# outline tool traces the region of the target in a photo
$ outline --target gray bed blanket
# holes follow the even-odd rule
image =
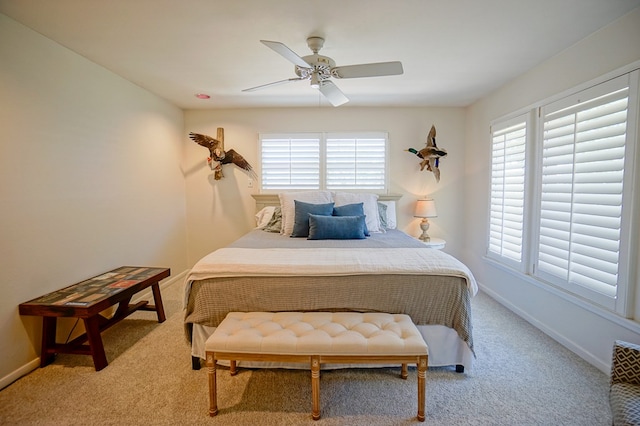
[[[216,277],[188,282],[186,299],[185,328],[187,339],[191,340],[191,324],[200,324],[215,327],[232,311],[347,311],[400,313],[409,314],[416,325],[441,325],[454,329],[473,352],[472,326],[470,304],[473,293],[464,277],[435,274],[405,275],[386,274],[342,276]],[[369,248],[373,250],[383,248],[413,247],[418,250],[430,250],[420,242],[399,231],[374,234],[365,240],[329,240],[311,241],[254,230],[228,247],[261,249],[278,248]]]

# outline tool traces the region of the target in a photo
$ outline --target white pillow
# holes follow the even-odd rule
[[[378,201],[378,202],[387,206],[386,212],[387,218],[387,229],[396,229],[397,227],[396,205],[396,201]]]
[[[269,222],[275,210],[276,206],[267,206],[262,209],[255,215],[256,223],[256,229],[261,229],[265,227]]]
[[[375,194],[361,193],[334,192],[333,199],[335,203],[335,207],[362,202],[363,204],[366,225],[369,232],[384,232],[380,224],[378,208],[377,203],[378,195]]]
[[[304,191],[302,192],[290,192],[278,194],[280,200],[282,215],[282,229],[281,233],[286,236],[290,236],[292,233],[295,220],[295,200],[296,200],[308,203],[319,204],[329,203],[333,201],[331,191]]]

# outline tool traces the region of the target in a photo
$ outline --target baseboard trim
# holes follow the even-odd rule
[[[10,385],[22,377],[28,374],[40,366],[40,357],[37,357],[10,373],[4,377],[0,378],[0,390],[1,390]],[[165,289],[174,284],[183,282],[189,270],[184,270],[184,271],[175,276],[165,279],[160,285],[161,290]],[[144,299],[152,298],[152,292],[150,288],[137,294],[132,300],[134,302]]]
[[[502,297],[498,294],[480,283],[478,283],[480,290],[517,315],[522,318],[569,350],[573,352],[580,357],[604,373],[609,375],[610,369],[610,365],[605,363],[588,351],[565,336],[550,328]]]
[[[4,377],[0,379],[0,390],[3,389],[29,373],[39,367],[40,363],[40,357],[39,357],[18,368],[20,369],[15,370]]]

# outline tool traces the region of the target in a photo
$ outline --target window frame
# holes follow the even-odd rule
[[[323,159],[324,161],[323,148],[321,142],[321,132],[309,132],[305,133],[297,132],[295,133],[271,133],[259,134],[258,143],[258,156],[260,164],[259,187],[261,191],[281,192],[285,190],[315,190],[319,188],[312,185],[308,186],[300,184],[296,185],[290,185],[285,188],[279,188],[275,187],[265,190],[263,186],[265,174],[264,157],[265,153],[263,146],[265,140],[298,140],[296,141],[308,140],[312,141],[317,139],[318,143],[318,150],[316,154],[318,157],[317,167],[318,165],[318,186],[322,184],[324,166]],[[291,164],[290,160],[287,164]]]
[[[513,116],[493,122],[490,128],[491,142],[491,172],[489,190],[489,209],[487,229],[487,239],[486,256],[492,259],[505,264],[510,267],[521,272],[526,272],[526,253],[523,247],[521,251],[520,261],[498,252],[491,250],[491,245],[493,201],[493,191],[495,142],[495,135],[504,132],[524,122],[524,129],[525,133],[524,138],[524,163],[522,209],[522,221],[521,225],[522,229],[520,239],[524,243],[527,233],[527,228],[526,226],[529,208],[529,203],[526,189],[529,184],[529,175],[528,168],[530,167],[527,162],[529,146],[532,137],[530,129],[531,127],[531,114],[528,112],[524,113],[519,113]],[[504,162],[509,162],[506,158]]]
[[[491,129],[528,114],[531,118],[527,128],[525,202],[522,263],[511,262],[491,253],[489,245],[490,238],[491,198],[489,201],[485,257],[538,283],[556,288],[563,292],[579,298],[628,318],[634,316],[634,303],[639,303],[635,310],[640,311],[640,298],[636,297],[639,302],[634,301],[634,291],[638,285],[638,271],[635,264],[639,258],[640,243],[632,237],[639,231],[638,214],[633,212],[640,207],[640,148],[638,139],[640,123],[640,62],[639,62],[568,91],[542,101],[537,104],[491,122]],[[542,142],[544,135],[544,107],[571,99],[586,95],[600,86],[607,86],[615,79],[628,79],[628,98],[623,187],[618,260],[618,277],[615,289],[615,297],[604,297],[585,288],[554,279],[537,270],[539,249],[542,189],[541,185],[542,173]],[[493,163],[490,168],[489,197],[491,197],[491,178],[493,171]],[[493,156],[493,130],[490,141]]]
[[[634,195],[635,154],[637,143],[635,135],[638,126],[637,117],[637,106],[638,96],[637,83],[634,90],[633,82],[638,80],[638,72],[634,71],[603,82],[565,97],[559,100],[547,103],[539,108],[539,134],[543,135],[543,128],[545,121],[545,110],[552,107],[554,112],[580,103],[582,98],[590,101],[615,90],[621,82],[628,87],[628,99],[626,125],[623,183],[623,189],[621,197],[620,230],[617,262],[618,268],[618,273],[614,296],[609,296],[594,288],[570,281],[564,281],[553,275],[540,270],[538,266],[539,259],[541,195],[542,165],[542,138],[539,144],[534,161],[539,172],[536,176],[536,210],[538,216],[534,225],[534,231],[536,238],[535,247],[532,247],[532,272],[534,277],[550,283],[624,316],[629,316],[631,300],[628,296],[630,289],[629,279],[631,266],[629,262],[629,254],[632,249],[630,235],[632,212],[631,206]]]
[[[344,132],[294,132],[260,133],[258,136],[258,144],[259,150],[258,157],[260,161],[259,191],[266,194],[291,191],[308,190],[356,191],[361,192],[368,192],[380,194],[387,193],[389,188],[389,136],[388,132],[380,131],[371,131],[353,132],[346,131]],[[380,139],[384,140],[383,152],[382,157],[384,160],[382,171],[384,175],[382,179],[382,186],[378,188],[367,187],[362,185],[348,186],[329,186],[327,182],[328,176],[327,143],[329,139]],[[319,161],[319,172],[318,177],[319,181],[317,187],[302,187],[294,184],[278,186],[279,187],[271,186],[265,188],[264,179],[265,168],[263,162],[264,156],[263,141],[272,138],[292,139],[299,138],[308,138],[311,137],[317,137],[319,141],[319,147],[318,151]]]

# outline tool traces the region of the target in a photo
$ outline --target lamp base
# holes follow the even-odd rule
[[[420,227],[422,231],[422,234],[417,238],[420,240],[425,242],[429,242],[431,239],[427,232],[429,228],[429,223],[427,218],[423,218],[420,224]]]

